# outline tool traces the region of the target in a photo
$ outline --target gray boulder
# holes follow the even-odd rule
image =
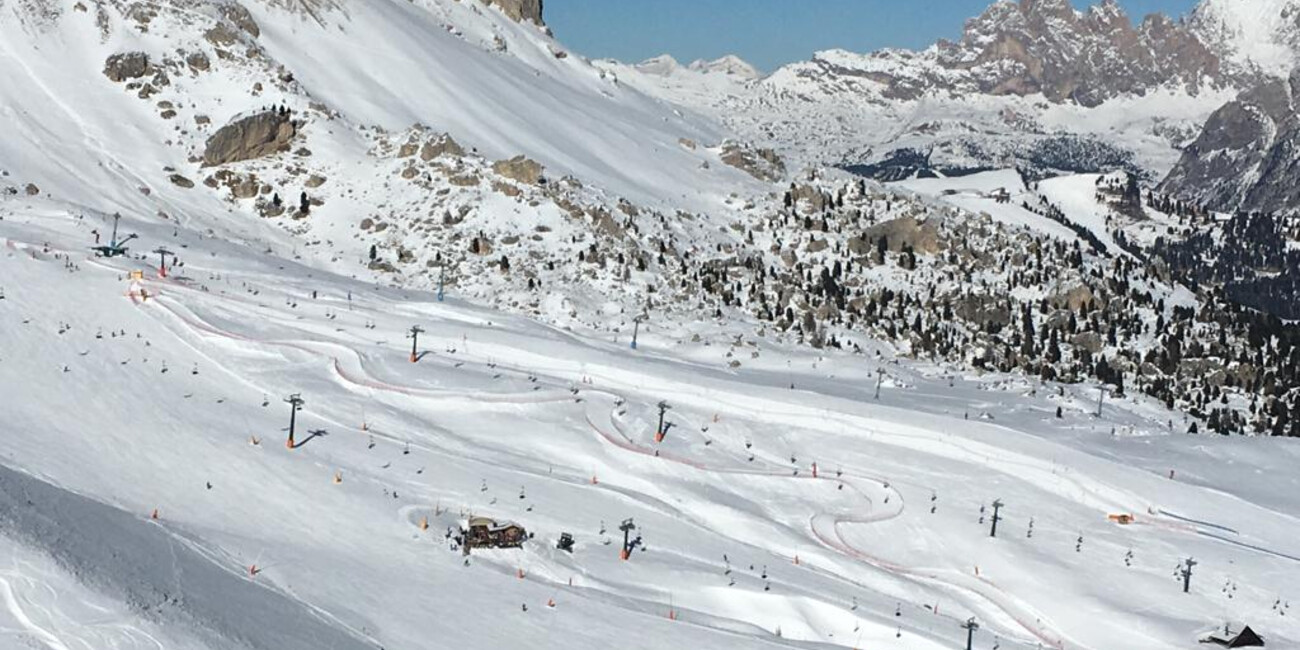
[[[541,181],[544,168],[541,164],[522,156],[517,156],[509,160],[499,161],[493,164],[493,171],[502,176],[518,182],[530,185],[538,185]]]
[[[112,82],[121,82],[146,76],[150,70],[150,65],[148,55],[142,52],[130,52],[111,55],[106,60],[103,72]]]
[[[940,250],[941,245],[938,227],[933,222],[927,221],[923,222],[909,216],[888,221],[868,228],[861,239],[874,243],[884,236],[889,252],[900,252],[905,245],[910,247],[917,253],[933,254]]]
[[[465,153],[464,149],[449,134],[444,134],[431,141],[424,143],[420,150],[420,157],[422,161],[427,162],[444,155],[456,157],[463,157]]]
[[[208,139],[203,156],[205,166],[212,166],[264,157],[289,150],[297,129],[290,117],[273,110],[241,119],[221,128]]]
[[[741,170],[761,181],[770,182],[776,182],[781,180],[785,177],[786,169],[783,161],[772,149],[759,149],[733,142],[724,142],[722,146],[720,156],[723,163]]]

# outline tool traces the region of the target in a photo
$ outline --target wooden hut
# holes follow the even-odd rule
[[[1200,638],[1200,643],[1210,643],[1229,648],[1261,647],[1265,645],[1263,638],[1255,632],[1248,625],[1227,623],[1221,629],[1213,631]]]

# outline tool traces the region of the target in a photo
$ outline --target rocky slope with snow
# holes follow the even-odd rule
[[[1228,212],[1237,210],[1267,212],[1292,211],[1296,210],[1296,180],[1297,146],[1300,142],[1300,123],[1297,119],[1297,75],[1287,79],[1271,80],[1243,94],[1211,115],[1199,137],[1184,151],[1179,163],[1162,183],[1163,190],[1203,204],[1213,209]]]
[[[1298,61],[1297,54],[1300,50],[1300,4],[1293,0],[1202,0],[1188,18],[1190,28],[1202,42],[1208,44],[1219,56],[1225,67],[1240,75],[1255,73],[1276,77],[1286,76]]]
[[[1120,166],[1158,180],[1172,169],[1211,113],[1245,90],[1288,74],[1300,35],[1294,4],[1278,0],[1204,0],[1186,20],[1151,14],[1136,22],[1113,0],[1078,11],[1066,0],[1000,0],[967,24],[961,37],[920,51],[886,50],[864,54],[835,50],[815,53],[809,61],[790,64],[759,80],[723,75],[699,75],[673,66],[605,67],[632,86],[712,114],[750,140],[771,144],[800,163],[844,165],[885,180],[921,173],[953,174],[1018,165],[1041,173],[1106,171]]]
[[[1300,5],[1290,0],[1243,0],[1239,2],[1204,0],[1189,19],[1194,29],[1223,53],[1225,64],[1237,71],[1237,81],[1245,92],[1210,115],[1197,139],[1184,149],[1179,161],[1162,183],[1164,190],[1221,211],[1294,213],[1294,188],[1297,182],[1295,147],[1298,136],[1294,100],[1296,80],[1294,69],[1300,49]]]
[[[881,75],[888,85],[888,96],[911,98],[927,92],[972,92],[996,95],[1041,95],[1052,103],[1070,102],[1091,108],[1116,97],[1141,95],[1161,87],[1180,89],[1194,95],[1205,84],[1219,82],[1220,68],[1218,57],[1187,28],[1160,15],[1151,15],[1135,26],[1116,0],[1107,0],[1080,13],[1066,0],[1025,0],[1019,3],[996,2],[988,11],[968,22],[962,37],[958,42],[941,42],[925,55],[949,76],[916,77]]]

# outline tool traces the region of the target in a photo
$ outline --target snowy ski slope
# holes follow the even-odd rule
[[[1300,628],[1289,606],[1300,570],[1295,441],[1185,436],[1160,405],[1141,399],[1108,401],[1099,419],[1088,386],[1061,387],[1022,377],[966,375],[872,351],[862,356],[773,347],[760,338],[735,350],[761,352],[736,371],[725,364],[731,340],[690,340],[667,325],[651,324],[635,352],[607,334],[553,329],[448,297],[375,287],[179,226],[126,219],[122,231],[140,233],[134,253],[168,245],[185,264],[160,279],[154,258],[93,258],[91,229],[108,230],[104,215],[71,216],[60,204],[15,198],[0,219],[0,378],[5,406],[0,540],[14,557],[0,569],[0,646],[33,643],[55,648],[537,647],[736,647],[950,648],[964,642],[963,620],[977,618],[979,648],[1186,648],[1205,628],[1245,619],[1280,648],[1300,641]],[[475,551],[467,566],[444,535],[466,513],[516,520],[536,535],[521,551]],[[618,523],[633,517],[646,547],[620,562]],[[302,393],[295,449],[286,449],[287,395]],[[1187,596],[1172,572],[1188,556],[1199,561]],[[656,402],[669,402],[667,436],[655,444]],[[419,363],[410,363],[406,329],[422,325]],[[988,534],[995,499],[1005,502],[996,540]],[[561,531],[578,539],[573,555],[554,549]],[[1128,527],[1106,520],[1119,512],[1137,517]]]

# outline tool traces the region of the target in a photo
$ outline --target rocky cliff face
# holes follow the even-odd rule
[[[512,19],[518,22],[528,20],[540,26],[545,24],[543,18],[543,0],[482,0],[487,4],[497,6]]]
[[[1167,84],[1195,91],[1204,79],[1216,80],[1220,74],[1219,59],[1189,29],[1157,14],[1135,26],[1115,0],[1107,0],[1083,13],[1073,9],[1068,0],[1022,0],[1018,3],[998,2],[980,16],[969,21],[960,42],[941,42],[937,47],[937,63],[946,70],[963,71],[979,92],[997,95],[1028,95],[1040,92],[1051,101],[1095,106],[1110,98],[1128,94],[1141,94]]]
[[[291,142],[296,133],[296,128],[288,113],[273,109],[241,119],[221,128],[207,140],[203,156],[204,166],[215,166],[228,163],[259,158],[288,150]]]
[[[935,93],[968,95],[1027,96],[1042,93],[1049,101],[1093,107],[1115,97],[1146,94],[1158,88],[1184,89],[1194,95],[1207,83],[1225,83],[1220,58],[1189,26],[1155,14],[1135,25],[1115,0],[1106,0],[1086,11],[1076,11],[1067,0],[999,0],[979,16],[967,22],[962,38],[955,42],[942,41],[926,51],[885,50],[867,56],[835,51],[819,53],[810,63],[792,65],[802,77],[819,76],[841,86],[856,78],[872,80],[883,86],[881,94],[890,100],[908,100]]]
[[[1182,158],[1160,187],[1164,192],[1195,201],[1211,209],[1227,211],[1295,212],[1300,206],[1300,120],[1296,113],[1300,99],[1300,71],[1288,78],[1269,80],[1219,109],[1211,116],[1197,140],[1184,151]]]
[[[1192,30],[1218,51],[1237,85],[1249,89],[1211,115],[1196,141],[1186,149],[1162,185],[1162,191],[1216,210],[1297,214],[1300,210],[1300,120],[1295,113],[1300,107],[1300,72],[1293,71],[1300,60],[1300,0],[1202,0],[1188,22]]]

